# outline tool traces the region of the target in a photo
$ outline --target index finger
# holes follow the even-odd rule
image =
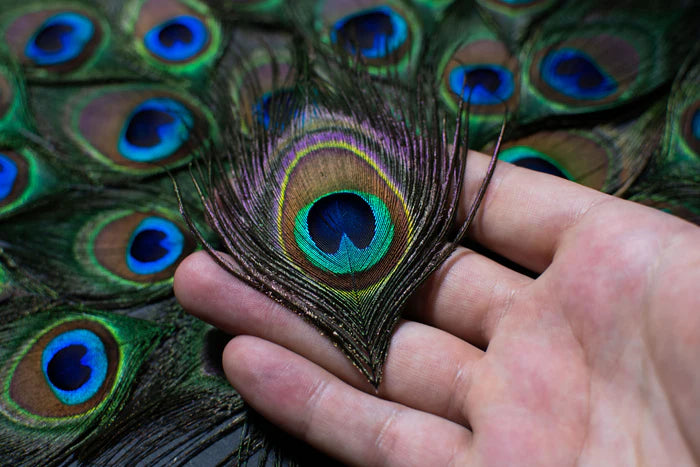
[[[472,225],[467,234],[483,246],[535,272],[542,272],[551,262],[562,235],[595,205],[614,198],[605,194],[564,179],[499,161],[490,184]],[[467,158],[464,184],[458,217],[459,222],[463,222],[486,172],[491,157],[471,150]]]

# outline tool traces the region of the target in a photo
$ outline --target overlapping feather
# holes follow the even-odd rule
[[[392,326],[406,298],[462,234],[451,222],[464,148],[462,137],[468,122],[471,148],[493,150],[504,116],[508,122],[501,158],[647,204],[700,223],[699,79],[697,6],[686,0],[605,3],[601,1],[408,1],[278,0],[214,2],[203,0],[57,1],[5,0],[0,11],[0,267],[0,352],[2,356],[0,426],[2,462],[60,464],[306,463],[317,465],[316,455],[284,437],[248,410],[222,377],[218,358],[227,337],[190,318],[174,303],[170,286],[173,269],[194,245],[177,210],[168,169],[176,180],[189,218],[213,248],[226,247],[207,232],[207,221],[228,240],[233,271],[317,324],[377,384]],[[19,383],[56,399],[42,366],[20,365],[35,372],[31,378],[14,377],[20,362],[49,348],[49,333],[75,322],[86,324],[109,347],[120,346],[122,370],[96,391],[102,401],[78,417],[48,420],[17,407]],[[186,165],[204,154],[197,177],[208,198],[209,215],[202,212],[199,195],[190,185]],[[338,216],[338,209],[354,214],[360,229]],[[70,333],[90,349],[94,338]],[[80,368],[70,351],[61,364]],[[378,313],[378,305],[390,301],[389,313]],[[76,379],[79,390],[91,380]]]
[[[294,309],[333,341],[374,385],[379,385],[390,336],[407,298],[449,254],[464,233],[470,218],[452,235],[466,157],[465,133],[459,122],[449,135],[430,95],[414,97],[418,104],[399,107],[400,101],[371,87],[359,88],[352,83],[364,76],[330,66],[326,77],[308,76],[282,87],[295,89],[296,94],[270,110],[270,123],[256,122],[249,137],[240,130],[239,118],[245,111],[233,105],[224,149],[210,154],[198,170],[194,180],[202,196],[207,218],[233,260],[205,246],[225,269]]]

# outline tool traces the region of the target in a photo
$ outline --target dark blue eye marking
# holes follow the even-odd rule
[[[78,57],[95,34],[95,28],[92,22],[85,16],[79,13],[67,12],[57,14],[46,20],[30,39],[25,48],[25,55],[37,65],[42,66],[57,65],[68,62]]]
[[[543,60],[541,67],[541,75],[545,82],[560,93],[573,98],[583,100],[597,100],[605,98],[616,92],[618,88],[617,82],[602,69],[597,64],[592,58],[585,53],[576,49],[564,48],[550,52]]]
[[[553,159],[542,153],[526,146],[516,146],[502,151],[499,155],[499,159],[513,164],[522,167],[556,176],[570,180],[573,180],[572,176],[558,163]]]
[[[273,112],[275,119],[281,124],[279,129],[283,129],[284,123],[294,117],[298,116],[299,110],[295,108],[294,103],[295,95],[293,91],[288,89],[282,89],[266,93],[256,102],[253,109],[253,113],[256,117],[258,122],[262,124],[265,129],[269,129],[271,118]]]
[[[341,241],[345,235],[360,250],[368,247],[375,235],[375,219],[371,207],[363,198],[354,193],[342,192],[326,196],[315,202],[309,211],[307,219],[309,233],[317,247],[326,253],[333,254],[337,252],[340,247]]]
[[[692,133],[694,137],[696,140],[700,140],[700,109],[699,109],[694,112],[692,119]]]
[[[406,41],[408,37],[408,25],[404,19],[387,6],[381,6],[346,17],[336,22],[330,32],[331,43],[340,45],[351,54],[356,54],[356,45],[359,45],[360,53],[363,57],[371,59],[383,58],[400,48]]]
[[[80,404],[87,401],[96,394],[106,379],[108,366],[108,360],[104,344],[96,334],[88,330],[82,329],[77,329],[60,334],[50,341],[42,354],[42,367],[47,383],[58,399],[68,405]]]
[[[0,153],[0,202],[7,198],[11,193],[18,176],[18,169],[15,162],[4,154]]]
[[[189,60],[199,54],[205,47],[209,39],[209,32],[201,20],[192,16],[180,16],[162,23],[151,29],[144,37],[144,42],[148,50],[155,55],[164,60],[176,62]]]
[[[475,65],[466,65],[457,67],[452,70],[449,77],[451,90],[465,100],[470,99],[472,105],[492,105],[505,102],[512,96],[515,89],[513,74],[509,69],[498,65],[488,64],[479,64]]]
[[[119,152],[126,158],[138,162],[151,162],[169,157],[179,149],[189,138],[189,132],[193,122],[192,114],[185,106],[174,100],[167,98],[153,98],[143,102],[133,111],[123,128],[118,145]]]
[[[134,231],[130,239],[127,249],[127,265],[135,274],[151,274],[160,272],[173,265],[183,252],[185,239],[179,228],[171,221],[156,217],[150,217],[143,220]]]
[[[310,203],[299,211],[296,217],[294,235],[297,244],[312,264],[324,270],[337,274],[350,274],[364,271],[378,263],[390,248],[394,233],[394,228],[390,213],[387,207],[379,197],[367,193],[351,191],[341,191],[326,195]]]

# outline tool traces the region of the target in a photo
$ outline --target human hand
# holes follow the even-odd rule
[[[346,463],[361,465],[631,465],[690,465],[700,458],[700,321],[700,228],[667,214],[605,195],[558,178],[500,163],[470,233],[474,241],[541,275],[534,280],[461,246],[416,294],[393,336],[378,393],[335,347],[302,319],[219,268],[203,251],[192,255],[181,264],[175,276],[175,293],[186,310],[236,336],[227,346],[222,359],[227,376],[246,401],[272,422]],[[469,206],[489,161],[485,156],[470,152],[462,204]]]

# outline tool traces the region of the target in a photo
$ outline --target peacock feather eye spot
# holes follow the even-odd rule
[[[322,270],[336,274],[353,274],[367,270],[379,262],[389,250],[394,236],[394,227],[389,209],[380,198],[372,194],[348,190],[330,193],[315,200],[302,208],[296,217],[294,234],[297,245],[311,263]]]
[[[567,48],[563,48],[549,52],[542,62],[541,72],[544,79],[553,89],[571,98],[582,100],[596,100],[603,99],[617,92],[618,86],[614,79],[610,76],[587,54],[578,50]]]
[[[101,266],[100,273],[105,274],[112,280],[119,282],[125,281],[152,284],[172,279],[175,270],[180,261],[195,248],[194,240],[184,228],[170,217],[166,217],[157,212],[115,211],[86,225],[79,235],[84,239],[84,246],[75,251],[85,268],[94,268],[95,263]]]
[[[168,48],[172,48],[178,44],[185,45],[190,44],[193,40],[193,35],[192,30],[180,22],[169,22],[171,23],[161,29],[158,35],[159,42]]]
[[[83,345],[70,345],[57,352],[49,362],[46,371],[48,379],[52,385],[60,390],[67,391],[72,391],[80,388],[89,380],[92,370],[81,361],[83,357],[87,352],[87,348]]]
[[[52,16],[41,25],[27,44],[25,50],[25,55],[38,66],[48,66],[64,64],[78,58],[95,35],[95,28],[91,20],[84,15],[73,12],[64,12]]]
[[[151,229],[138,232],[133,241],[130,252],[132,257],[141,262],[152,262],[162,258],[167,254],[167,249],[160,244],[167,236],[165,233],[159,230]]]
[[[331,30],[331,42],[340,45],[349,53],[353,55],[357,53],[356,49],[359,45],[360,56],[371,59],[383,58],[399,49],[406,41],[408,37],[408,25],[404,19],[387,6],[382,6],[351,15],[341,19],[334,24]]]
[[[695,139],[696,140],[700,141],[700,109],[697,109],[694,113],[692,119],[692,133]]]
[[[171,125],[175,122],[175,118],[171,115],[160,110],[148,109],[138,111],[131,119],[125,135],[127,142],[135,146],[146,147],[150,148],[162,142],[158,129]]]
[[[58,399],[63,403],[69,405],[81,404],[89,400],[99,391],[106,379],[109,364],[104,342],[93,332],[86,329],[75,329],[55,336],[45,348],[42,354],[42,368],[48,385]]]
[[[85,430],[110,421],[129,392],[137,370],[163,336],[162,329],[150,323],[112,313],[101,313],[82,307],[48,307],[3,325],[6,336],[14,334],[3,342],[3,365],[0,371],[3,387],[0,393],[0,407],[5,425],[9,421],[37,431],[36,435],[45,437],[56,434],[72,439],[76,436],[90,436]],[[24,449],[19,456],[28,455]],[[27,432],[19,435],[26,438]]]
[[[172,99],[166,98],[154,98],[145,101],[134,110],[124,126],[119,143],[119,152],[128,159],[139,162],[152,162],[167,158],[176,152],[189,139],[189,133],[194,121],[192,114],[184,105]]]
[[[180,62],[189,60],[201,53],[206,47],[209,41],[209,33],[205,25],[200,19],[193,16],[183,15],[164,22],[151,29],[144,37],[144,43],[148,50],[157,57],[167,61]]]
[[[336,253],[340,247],[341,241],[345,235],[359,249],[367,248],[373,239],[375,232],[375,219],[370,206],[364,199],[354,193],[335,193],[319,199],[309,210],[307,220],[309,232],[314,243],[324,252],[330,254]]]
[[[136,228],[129,243],[127,250],[127,264],[133,273],[140,274],[152,274],[161,272],[172,266],[182,254],[185,246],[185,237],[179,229],[173,222],[157,217],[150,217],[143,220]]]
[[[498,158],[517,166],[571,180],[574,178],[559,164],[551,158],[544,154],[531,148],[524,146],[516,146],[502,151]]]
[[[271,119],[273,118],[280,123],[280,129],[284,128],[284,123],[292,118],[298,116],[298,111],[294,109],[295,95],[293,90],[289,89],[281,89],[266,93],[257,101],[253,107],[253,114],[256,116],[258,123],[263,125],[265,129],[269,129]]]
[[[4,154],[0,153],[0,204],[7,199],[13,191],[17,180],[19,171],[16,163],[10,158]]]
[[[493,105],[507,101],[513,94],[515,90],[515,84],[512,72],[508,69],[502,66],[487,64],[478,64],[454,67],[449,76],[451,91],[476,105]]]

